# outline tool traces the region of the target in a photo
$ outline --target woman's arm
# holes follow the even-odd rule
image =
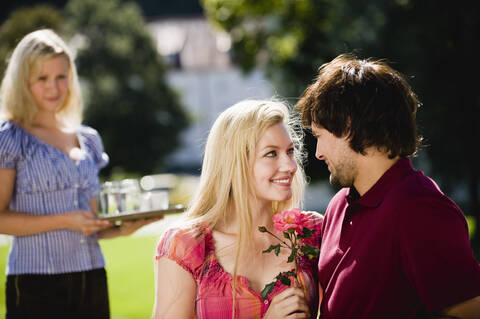
[[[176,262],[162,256],[157,262],[156,277],[156,293],[154,311],[154,318],[157,319],[169,318],[188,319],[194,318],[195,311],[196,283],[191,274],[176,263]]]
[[[110,226],[110,222],[95,219],[95,216],[90,211],[74,211],[58,215],[44,215],[40,216],[24,213],[9,211],[8,207],[13,194],[16,176],[16,171],[12,169],[0,169],[0,197],[0,233],[17,236],[22,236],[31,235],[61,229],[69,229],[81,233],[85,235],[89,235]]]

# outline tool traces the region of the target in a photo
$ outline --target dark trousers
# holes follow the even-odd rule
[[[105,270],[103,268],[89,271],[51,275],[11,275],[7,276],[6,287],[6,304],[7,308],[6,319],[55,318],[70,318],[79,319],[83,318],[102,319],[110,319],[107,282]]]

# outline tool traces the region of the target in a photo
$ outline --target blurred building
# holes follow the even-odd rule
[[[233,65],[229,54],[231,42],[227,34],[213,30],[206,19],[202,16],[183,18],[164,18],[149,22],[148,26],[156,42],[157,48],[170,68],[167,77],[169,84],[178,91],[184,105],[189,111],[193,121],[192,125],[182,134],[182,146],[167,159],[166,166],[169,171],[199,173],[206,139],[209,129],[220,112],[242,99],[251,98],[259,99],[264,98],[271,98],[275,93],[274,89],[261,70],[256,70],[248,74],[243,74],[238,68]]]

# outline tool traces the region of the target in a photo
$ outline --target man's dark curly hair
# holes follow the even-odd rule
[[[321,66],[316,81],[307,88],[296,105],[302,116],[303,124],[309,128],[313,124],[324,128],[338,137],[348,136],[350,147],[355,151],[365,155],[365,148],[374,147],[387,153],[390,158],[399,157],[404,158],[415,154],[421,141],[421,137],[417,134],[416,113],[419,103],[418,99],[403,76],[382,61],[361,60],[349,54],[342,54],[330,62]]]

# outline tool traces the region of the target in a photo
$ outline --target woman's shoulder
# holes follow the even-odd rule
[[[89,126],[85,125],[81,125],[77,128],[77,132],[88,139],[96,140],[101,138],[97,130]]]
[[[0,124],[0,151],[11,153],[19,153],[21,149],[22,129],[18,125],[11,121],[2,121]]]
[[[176,245],[180,245],[188,247],[193,247],[204,243],[208,234],[211,234],[206,227],[195,226],[185,227],[176,227],[167,228],[160,240],[159,245],[163,243],[171,246],[172,244]]]
[[[0,121],[0,138],[3,139],[11,139],[19,136],[19,129],[18,125],[11,121]]]
[[[77,129],[78,134],[82,136],[84,143],[91,151],[94,155],[95,160],[99,168],[102,168],[107,165],[109,161],[109,157],[104,151],[103,143],[99,134],[98,131],[91,127],[84,125],[80,125]]]
[[[199,226],[193,226],[191,227],[172,227],[166,230],[157,245],[156,258],[166,257],[176,262],[185,269],[195,275],[197,271],[203,264],[205,257],[212,248],[212,241],[211,232],[208,228]]]
[[[103,152],[103,144],[100,136],[97,130],[91,127],[84,125],[80,125],[76,130],[77,133],[82,137],[83,137],[84,143],[90,147],[90,148],[100,152]]]

